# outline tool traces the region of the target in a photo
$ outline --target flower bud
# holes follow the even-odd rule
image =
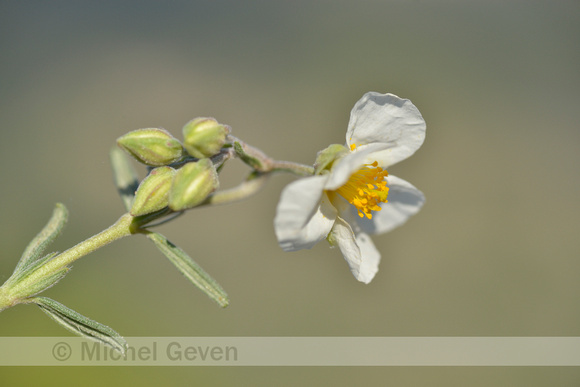
[[[173,181],[169,195],[169,207],[175,211],[180,211],[194,207],[200,204],[219,186],[219,182],[216,170],[210,159],[204,158],[196,162],[191,162],[186,164],[178,170]]]
[[[153,169],[145,179],[140,184],[136,192],[130,213],[134,216],[139,216],[155,212],[167,207],[170,188],[176,172],[173,168],[166,166]]]
[[[273,166],[273,161],[264,154],[263,152],[256,148],[250,146],[240,141],[234,141],[233,146],[235,152],[238,157],[245,163],[253,169],[257,171],[263,172],[267,172],[271,170]]]
[[[226,137],[230,132],[230,126],[219,124],[215,119],[211,118],[200,117],[192,120],[183,127],[184,147],[191,156],[198,158],[210,157],[218,153],[225,142]]]
[[[117,144],[140,162],[150,166],[161,166],[170,164],[180,159],[183,153],[183,149],[180,142],[163,129],[153,128],[139,129],[128,133],[117,140]]]
[[[332,144],[323,150],[318,152],[316,160],[314,164],[315,171],[314,175],[319,175],[323,170],[331,168],[335,160],[347,154],[347,148],[342,145],[338,144]]]

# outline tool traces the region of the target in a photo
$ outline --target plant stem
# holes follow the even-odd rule
[[[262,172],[254,171],[246,180],[236,187],[229,189],[217,192],[207,198],[202,205],[214,205],[231,203],[245,199],[257,193],[264,185],[273,172],[289,172],[299,176],[310,176],[314,174],[314,168],[306,165],[287,161],[277,161],[271,160],[271,169],[266,172]]]
[[[133,234],[147,232],[141,227],[172,212],[168,209],[139,217],[134,217],[128,213],[123,215],[110,227],[56,256],[24,276],[15,283],[8,281],[0,288],[0,311],[17,304],[27,302],[28,298],[54,284],[50,279],[61,274],[63,270],[67,270],[68,266],[80,258],[114,241]],[[259,150],[248,145],[231,136],[232,141],[239,148],[236,154],[254,169],[247,179],[235,188],[216,192],[205,200],[203,205],[213,205],[230,203],[246,199],[260,190],[272,174],[276,172],[289,172],[299,176],[310,176],[314,174],[314,168],[306,165],[288,161],[275,161]],[[229,149],[219,154],[215,161],[220,165],[235,154],[233,149]],[[122,183],[129,182],[134,185],[134,172],[121,178]],[[133,197],[127,196],[126,205],[130,205]],[[56,281],[63,277],[58,277]]]
[[[242,200],[258,192],[264,185],[271,174],[266,173],[264,174],[251,174],[249,178],[236,187],[229,189],[217,192],[207,198],[203,204],[204,205],[214,205],[231,203]]]
[[[78,259],[114,241],[130,235],[139,232],[139,226],[134,221],[134,217],[127,213],[120,218],[117,222],[105,230],[91,237],[58,255],[33,272],[21,281],[7,288],[0,288],[0,311],[19,302],[33,294],[27,294],[26,289],[34,287],[32,285],[58,272]]]
[[[313,175],[315,171],[313,167],[293,162],[287,161],[274,161],[272,167],[272,172],[280,171],[289,172],[301,176],[309,176]]]
[[[57,256],[38,270],[39,274],[46,274],[57,271],[61,269],[82,257],[114,241],[130,235],[136,232],[136,228],[133,222],[134,217],[127,213],[122,216],[110,227],[67,250]]]

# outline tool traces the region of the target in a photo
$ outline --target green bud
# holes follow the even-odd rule
[[[338,144],[332,144],[322,151],[318,152],[316,160],[314,164],[315,171],[314,175],[319,175],[322,171],[330,169],[335,160],[347,154],[347,148],[342,145]]]
[[[230,132],[230,126],[220,124],[213,118],[200,117],[192,120],[183,127],[184,147],[191,156],[198,158],[210,157],[218,153],[224,144],[226,137]]]
[[[145,179],[140,184],[136,192],[130,213],[134,216],[140,216],[158,211],[168,206],[168,197],[172,182],[176,172],[173,168],[166,166],[153,169]]]
[[[183,148],[180,142],[163,129],[155,128],[148,128],[146,129],[139,129],[128,133],[117,140],[117,144],[140,162],[150,166],[161,166],[170,164],[180,159],[183,154]]]
[[[175,211],[180,211],[194,207],[202,203],[219,185],[218,175],[214,166],[210,159],[204,158],[196,162],[191,162],[186,164],[178,170],[173,181],[169,195],[169,207]]]
[[[263,152],[240,141],[234,141],[233,146],[236,153],[239,158],[253,169],[257,171],[264,172],[269,172],[272,168],[273,161],[264,154]]]

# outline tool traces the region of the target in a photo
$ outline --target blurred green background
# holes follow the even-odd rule
[[[427,121],[427,140],[412,158],[388,170],[418,186],[427,196],[426,207],[403,227],[373,239],[384,256],[377,277],[367,287],[353,279],[340,253],[322,243],[311,250],[285,254],[277,245],[272,225],[279,193],[294,177],[276,175],[259,195],[237,204],[192,212],[158,229],[191,254],[231,295],[231,305],[223,311],[188,283],[150,243],[140,236],[119,241],[78,262],[69,276],[45,294],[129,336],[580,336],[579,148],[580,142],[580,3],[576,1],[442,1],[415,1],[104,1],[0,2],[0,161],[3,168],[0,190],[0,283],[8,277],[25,246],[47,221],[55,202],[63,202],[70,211],[69,224],[54,248],[62,251],[113,223],[124,210],[112,183],[108,151],[122,133],[142,127],[164,127],[180,138],[182,125],[195,116],[212,116],[232,126],[234,134],[279,159],[312,164],[317,151],[332,143],[343,143],[351,107],[367,91],[390,92],[412,100]],[[134,383],[140,385],[363,385],[578,386],[580,379],[578,368],[393,368],[211,368],[75,368],[0,369],[0,385],[38,385],[44,379],[90,385]],[[33,306],[18,306],[0,314],[1,336],[59,336],[68,334]],[[247,170],[235,162],[227,164],[221,184],[233,187]]]

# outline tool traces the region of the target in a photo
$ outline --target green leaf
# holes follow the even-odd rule
[[[40,307],[45,313],[60,325],[66,329],[76,334],[96,341],[109,346],[124,355],[127,347],[127,341],[111,328],[105,325],[88,318],[69,308],[58,302],[48,298],[43,297],[31,298],[30,302],[34,303]]]
[[[129,159],[122,150],[115,146],[110,150],[110,158],[113,170],[115,184],[127,211],[130,210],[133,202],[135,193],[139,185],[138,176]]]
[[[51,275],[44,277],[40,277],[36,282],[29,284],[25,288],[19,287],[15,290],[12,291],[12,295],[20,299],[24,299],[35,295],[40,293],[53,286],[65,276],[71,268],[66,267]]]
[[[68,217],[68,212],[65,206],[58,202],[49,221],[39,234],[31,241],[23,253],[14,271],[15,274],[19,272],[41,257],[44,251],[49,244],[53,242],[60,233],[66,222]]]
[[[67,274],[70,268],[66,267],[48,276],[39,276],[35,282],[28,283],[26,287],[18,286],[19,282],[23,281],[38,269],[53,258],[57,253],[55,252],[28,264],[27,266],[16,272],[7,280],[3,286],[8,287],[12,287],[12,295],[21,299],[30,297],[43,291],[53,286]]]
[[[54,252],[47,255],[40,259],[33,261],[27,263],[16,269],[15,270],[10,278],[5,282],[4,286],[9,286],[18,282],[29,275],[35,270],[54,257],[58,253]]]
[[[175,266],[183,275],[201,290],[209,297],[218,303],[222,307],[228,306],[229,302],[228,296],[219,284],[208,274],[181,249],[173,244],[164,236],[156,232],[147,232],[146,235],[157,247]]]

